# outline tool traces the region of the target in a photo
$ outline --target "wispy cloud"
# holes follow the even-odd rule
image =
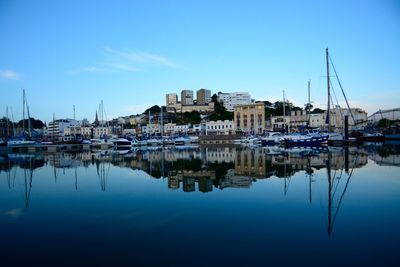
[[[172,68],[185,69],[187,68],[185,67],[177,64],[173,62],[165,57],[158,55],[145,52],[137,51],[139,52],[133,52],[128,50],[126,51],[121,51],[113,49],[107,46],[106,45],[105,50],[105,51],[112,55],[119,57],[119,58],[128,60],[132,62],[138,63],[155,64],[164,65]]]
[[[104,58],[97,63],[90,67],[79,68],[68,72],[70,74],[75,74],[85,72],[117,72],[121,71],[136,72],[141,71],[151,66],[162,66],[177,69],[187,69],[187,68],[174,62],[167,58],[162,56],[141,51],[133,52],[129,50],[117,50],[107,46],[105,46],[103,52]]]
[[[11,70],[1,71],[0,69],[0,76],[5,78],[14,80],[18,80],[20,76],[18,74]]]

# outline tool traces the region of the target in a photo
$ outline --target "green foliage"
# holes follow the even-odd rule
[[[161,112],[161,108],[157,105],[155,105],[147,109],[143,112],[143,114],[148,115],[149,111],[150,111],[151,114],[159,113]]]
[[[386,119],[382,119],[379,121],[377,126],[380,127],[387,127],[399,122],[398,120],[390,120]]]
[[[327,111],[322,109],[316,108],[309,113],[313,114],[317,114],[326,112]]]
[[[173,123],[182,124],[189,124],[187,123],[194,124],[199,124],[201,121],[200,112],[196,111],[191,111],[193,112],[187,112],[179,114],[174,118],[172,119]]]
[[[217,96],[215,93],[212,97],[212,101],[214,102],[214,111],[210,116],[209,114],[208,118],[210,121],[225,120],[233,120],[233,112],[231,112],[227,111],[223,104],[218,102],[217,100]]]
[[[30,118],[30,121],[32,128],[37,129],[43,128],[44,125],[42,121],[41,120],[37,120],[33,118]],[[27,119],[24,120],[25,122],[25,127],[28,128],[29,126],[29,120]],[[22,127],[23,125],[23,120],[20,120],[18,123],[18,126]]]

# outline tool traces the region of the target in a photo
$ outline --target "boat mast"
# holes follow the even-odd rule
[[[329,117],[330,115],[330,85],[329,68],[329,59],[328,48],[326,48],[326,52],[327,70],[327,85],[328,95],[327,112],[328,128],[328,132],[331,132],[331,122]]]
[[[22,135],[26,134],[25,133],[25,89],[23,89],[23,130],[22,134],[23,133]]]
[[[53,138],[53,142],[54,144],[55,136],[55,114],[53,111],[53,133],[52,131]]]
[[[308,121],[308,125],[309,127],[310,117],[310,107],[311,109],[310,104],[311,106],[310,101],[310,79],[308,82],[308,105],[307,109]]]
[[[7,125],[7,137],[8,139],[10,135],[9,134],[9,120],[8,116],[9,118],[8,113],[8,106],[6,107],[6,111]]]
[[[284,126],[285,134],[286,132],[286,117],[285,112],[286,114],[285,109],[285,90],[283,90],[283,112]]]

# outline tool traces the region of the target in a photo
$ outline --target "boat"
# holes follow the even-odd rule
[[[148,140],[147,141],[147,145],[150,146],[161,146],[163,144],[162,140],[156,138],[152,138]]]
[[[318,145],[327,144],[328,142],[329,134],[314,134],[312,135],[294,135],[285,137],[283,141],[285,146],[298,146],[302,147],[307,146],[314,146]]]
[[[284,134],[283,136],[282,133],[278,132],[267,132],[265,136],[261,138],[261,144],[264,146],[270,145],[274,145],[278,144],[282,142],[284,138]]]
[[[7,146],[7,142],[3,140],[0,139],[0,147],[4,147]]]
[[[140,145],[139,141],[136,139],[132,139],[131,141],[131,145],[132,147],[136,147]]]
[[[191,143],[190,138],[191,137],[177,137],[176,139],[175,137],[174,144],[177,145],[182,145]]]
[[[8,139],[7,144],[8,147],[19,147],[23,146],[34,145],[35,143],[35,141],[31,140],[25,140],[27,139],[23,136],[15,136],[13,137]]]
[[[357,137],[358,142],[359,141],[368,142],[383,142],[385,139],[384,135],[381,133],[370,133],[362,136]],[[399,137],[400,139],[400,136]]]
[[[114,146],[115,149],[130,149],[132,146],[131,142],[128,140],[124,138],[116,138],[114,139],[110,139],[110,142],[112,142]]]

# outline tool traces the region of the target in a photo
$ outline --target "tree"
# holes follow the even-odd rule
[[[31,127],[35,129],[39,129],[43,128],[44,124],[41,120],[37,120],[32,117],[30,119]],[[29,119],[25,119],[24,122],[25,120],[25,127],[28,128],[29,126]],[[18,126],[22,127],[23,125],[23,120],[21,120],[18,122]]]
[[[309,113],[314,114],[324,113],[327,112],[325,110],[317,108],[316,108]]]
[[[161,108],[157,105],[155,105],[147,109],[142,113],[146,115],[149,113],[149,110],[151,114],[159,113],[161,112]]]

